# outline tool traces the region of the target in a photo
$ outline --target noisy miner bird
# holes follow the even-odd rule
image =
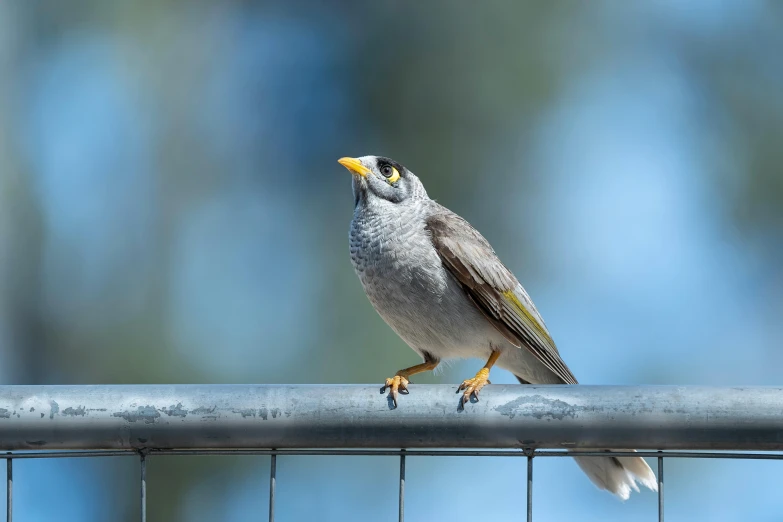
[[[337,160],[352,173],[355,207],[350,229],[350,250],[353,266],[372,305],[391,328],[423,359],[423,363],[401,370],[386,380],[381,393],[388,389],[395,408],[399,393],[407,393],[410,376],[436,368],[442,359],[476,357],[486,361],[484,367],[460,385],[462,407],[488,383],[490,370],[495,364],[512,372],[521,384],[577,384],[577,380],[561,358],[541,316],[526,291],[509,269],[504,266],[486,239],[464,219],[431,199],[417,176],[399,163],[388,158],[370,155],[358,158],[345,157]],[[636,481],[657,492],[656,476],[641,457],[574,457],[579,466],[598,487],[627,500],[632,489],[639,491]]]

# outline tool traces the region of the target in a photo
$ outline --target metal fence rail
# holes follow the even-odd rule
[[[527,460],[527,521],[532,520],[534,458],[567,456],[567,448],[635,448],[649,451],[633,454],[658,458],[659,520],[664,520],[663,478],[665,457],[768,459],[783,460],[783,387],[584,386],[542,386],[492,385],[482,391],[481,401],[459,408],[454,386],[413,386],[395,410],[376,387],[362,386],[155,385],[149,386],[0,386],[0,458],[7,460],[7,521],[12,522],[13,460],[29,458],[86,457],[132,455],[140,459],[141,520],[146,521],[146,460],[155,455],[271,455],[269,520],[274,521],[277,457],[284,455],[395,455],[400,457],[399,520],[404,516],[405,468],[407,458],[433,456],[482,456],[521,457]],[[602,451],[580,452],[580,456],[603,456]]]

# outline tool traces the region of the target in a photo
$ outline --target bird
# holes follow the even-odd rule
[[[423,359],[422,363],[398,371],[383,383],[381,395],[388,389],[393,408],[397,408],[399,394],[409,394],[410,376],[435,369],[442,360],[452,358],[478,358],[487,361],[474,377],[464,380],[457,389],[461,395],[458,407],[464,408],[488,384],[490,371],[495,365],[510,371],[521,384],[577,384],[576,378],[562,359],[541,315],[526,291],[514,275],[501,261],[488,241],[463,218],[430,198],[421,181],[410,169],[387,157],[368,155],[360,157],[343,157],[337,161],[352,174],[354,210],[349,233],[350,256],[355,271],[371,304],[388,325]],[[579,466],[596,486],[626,500],[633,489],[638,492],[637,482],[654,491],[658,489],[655,475],[642,457],[605,456],[574,457]]]

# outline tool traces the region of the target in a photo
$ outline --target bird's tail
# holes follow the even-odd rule
[[[632,489],[639,492],[637,481],[653,491],[658,491],[657,481],[654,473],[642,457],[580,457],[574,456],[575,461],[590,479],[598,488],[609,491],[624,500],[628,499]],[[579,450],[571,450],[570,453],[577,453]]]
[[[630,497],[631,489],[639,493],[638,482],[657,493],[658,489],[656,476],[642,457],[580,457],[574,456],[573,458],[582,470],[597,487],[614,494],[626,501]],[[531,383],[515,375],[520,384],[526,385]],[[569,454],[578,453],[580,450],[570,450]],[[605,450],[608,454],[612,450]]]

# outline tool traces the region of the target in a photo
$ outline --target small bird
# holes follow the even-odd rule
[[[489,381],[490,370],[495,364],[512,372],[521,384],[578,384],[576,379],[560,356],[543,320],[525,289],[499,259],[488,241],[464,219],[431,199],[417,176],[399,163],[386,157],[368,155],[357,158],[344,157],[337,161],[351,172],[355,207],[349,237],[351,260],[368,298],[381,317],[424,361],[420,364],[400,370],[381,387],[382,395],[388,389],[395,409],[400,393],[407,394],[410,376],[435,369],[442,359],[472,357],[487,361],[474,377],[462,382],[456,393],[463,391],[459,407],[464,407]],[[639,492],[636,481],[657,492],[656,476],[641,457],[578,457],[574,459],[596,486],[627,500],[632,489]]]

